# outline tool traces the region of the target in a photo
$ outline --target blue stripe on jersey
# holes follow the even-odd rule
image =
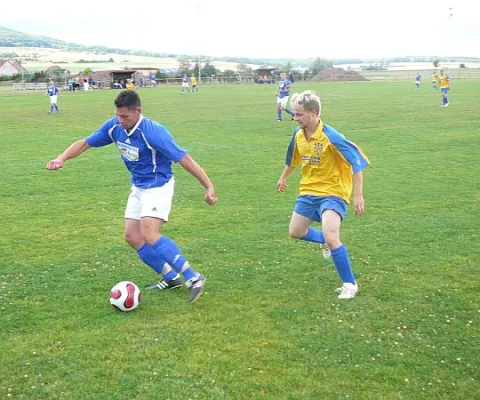
[[[356,145],[348,140],[340,133],[333,128],[325,124],[323,130],[326,135],[330,141],[340,152],[343,156],[352,166],[353,172],[354,174],[359,172],[366,168],[370,164],[367,158],[363,156]]]
[[[48,86],[47,91],[50,96],[52,96],[58,94],[59,90],[55,85],[51,86]]]
[[[173,175],[171,163],[180,161],[188,152],[177,145],[169,131],[163,126],[151,120],[142,117],[134,130],[128,133],[121,126],[116,116],[106,122],[95,132],[86,138],[87,143],[93,147],[101,147],[114,142],[119,150],[122,158],[131,175],[131,183],[140,188],[160,187],[169,181]]]
[[[286,162],[285,160],[286,165],[291,166],[292,164],[293,153],[295,149],[296,143],[296,136],[298,132],[299,132],[301,128],[299,127],[298,126],[295,130],[290,142],[289,146],[287,150],[286,157]]]

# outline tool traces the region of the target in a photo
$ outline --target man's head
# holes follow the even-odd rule
[[[301,93],[296,93],[292,96],[291,101],[291,107],[295,113],[294,119],[298,122],[301,127],[304,127],[311,124],[316,122],[321,114],[321,102],[319,97],[312,91],[305,91]]]
[[[115,108],[115,113],[118,118],[120,123],[124,129],[131,129],[138,121],[140,117],[142,109],[141,108],[141,102],[139,97],[137,93],[131,90],[124,90],[118,94],[114,102]]]
[[[50,80],[49,83],[50,86],[53,86],[54,85],[54,81],[52,80]]]
[[[286,78],[286,73],[283,73],[283,71],[280,75],[281,80],[285,80]]]
[[[444,71],[442,70],[440,70],[440,74],[443,75],[444,73]]]

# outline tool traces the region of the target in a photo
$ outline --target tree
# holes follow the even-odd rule
[[[88,76],[92,74],[93,72],[94,71],[90,68],[87,68],[83,70],[82,73],[83,75]]]
[[[209,77],[213,75],[216,75],[218,71],[216,69],[213,65],[208,62],[204,65],[204,66],[201,71],[201,76],[204,77]]]
[[[459,66],[459,68],[464,69],[462,68],[466,68],[466,65],[463,63],[462,62]]]
[[[191,64],[189,60],[189,59],[184,56],[177,57],[178,67],[180,75],[189,74],[191,70]]]
[[[324,69],[330,68],[334,65],[328,60],[317,57],[319,58],[315,59],[311,66],[310,65],[309,71],[312,76],[314,76]]]
[[[433,66],[436,68],[438,68],[440,64],[439,63],[439,59],[437,58],[436,57],[433,61]]]
[[[245,63],[240,63],[238,64],[237,65],[237,69],[238,73],[242,76],[248,76],[248,77],[252,76],[254,70]]]

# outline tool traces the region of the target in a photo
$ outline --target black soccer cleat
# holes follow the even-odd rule
[[[195,278],[192,278],[188,284],[189,303],[193,303],[197,301],[199,299],[203,292],[205,285],[206,279],[204,276],[200,275]]]
[[[173,289],[178,288],[182,286],[182,280],[179,274],[178,273],[174,279],[166,279],[164,278],[160,280],[157,284],[150,286],[145,289],[149,290],[158,290]]]

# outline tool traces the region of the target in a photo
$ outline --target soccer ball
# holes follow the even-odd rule
[[[130,281],[121,281],[114,286],[111,290],[110,295],[110,303],[116,310],[121,311],[131,311],[135,309],[139,306],[141,297],[140,290],[136,284]]]

